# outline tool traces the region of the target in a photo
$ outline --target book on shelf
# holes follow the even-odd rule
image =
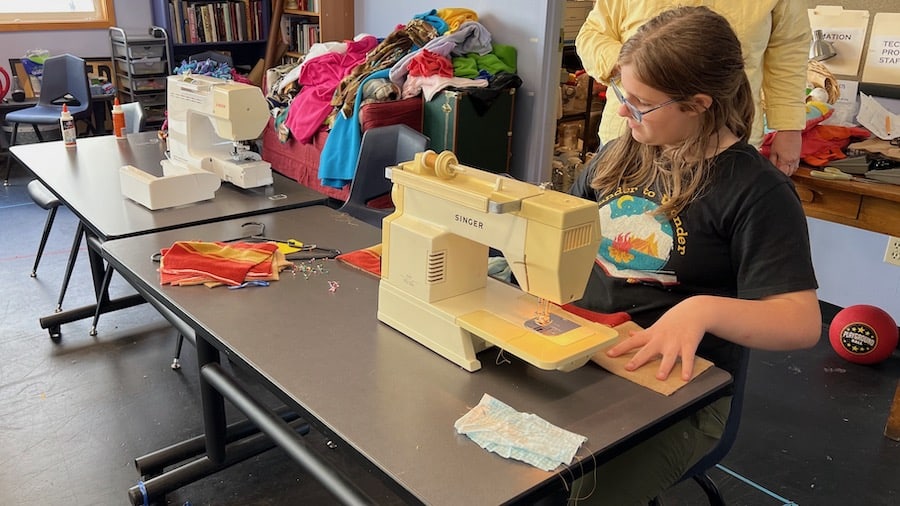
[[[188,23],[188,31],[189,37],[186,38],[185,42],[195,43],[199,42],[199,35],[197,19],[197,11],[192,6],[185,11],[187,15]]]
[[[311,46],[320,41],[320,26],[318,21],[318,17],[305,15],[284,15],[280,22],[280,28],[284,42],[288,47],[288,52],[305,54],[308,53]]]
[[[170,30],[170,36],[173,37],[173,41],[177,43],[184,43],[184,25],[183,12],[181,8],[179,0],[169,0],[168,4],[169,18],[172,22],[172,26]]]
[[[298,25],[296,32],[296,51],[302,54],[308,53],[312,45],[320,41],[320,28],[318,23],[305,23]]]
[[[213,29],[213,22],[211,18],[210,9],[208,8],[208,4],[204,4],[197,7],[199,10],[200,18],[202,25],[202,33],[201,40],[204,42],[216,42],[215,33]]]
[[[223,0],[210,2],[182,0],[168,0],[168,12],[171,24],[170,31],[174,42],[180,44],[249,41],[257,41],[263,39],[263,0]]]
[[[319,0],[298,0],[298,10],[307,12],[311,12],[318,13],[319,11]]]
[[[236,17],[235,15],[237,29],[239,34],[239,40],[249,40],[250,38],[248,34],[247,17],[246,5],[242,4],[240,5],[236,5],[235,11]]]

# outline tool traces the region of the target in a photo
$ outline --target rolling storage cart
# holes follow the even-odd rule
[[[124,103],[131,102],[140,102],[143,107],[147,126],[160,126],[165,119],[166,101],[166,81],[170,71],[169,42],[167,33],[162,27],[151,26],[147,34],[130,34],[120,27],[109,27],[111,50],[115,69],[119,100]]]

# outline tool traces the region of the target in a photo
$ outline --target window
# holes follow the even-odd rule
[[[0,31],[31,31],[56,30],[101,29],[116,25],[113,4],[115,0],[37,0],[19,1],[3,0],[0,3]]]

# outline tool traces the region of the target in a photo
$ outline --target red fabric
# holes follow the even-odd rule
[[[376,209],[390,209],[395,207],[393,203],[392,198],[390,193],[384,195],[376,197],[366,203],[366,207]]]
[[[827,165],[830,161],[846,158],[843,150],[852,142],[870,137],[870,132],[864,128],[833,125],[824,125],[820,123],[833,114],[833,110],[829,110],[826,114],[807,121],[807,125],[802,134],[801,160],[809,165],[817,167]],[[771,151],[771,145],[775,136],[776,132],[770,132],[765,137],[759,151],[768,158]]]
[[[160,272],[161,284],[181,285],[186,284],[197,284],[205,282],[219,282],[231,285],[239,285],[248,279],[271,277],[273,270],[273,258],[278,246],[273,243],[219,243],[196,241],[177,241],[171,247],[161,250]]]
[[[375,102],[363,105],[360,109],[361,132],[377,127],[398,124],[405,124],[416,131],[421,132],[423,128],[423,122],[424,108],[422,96],[417,96],[406,99],[387,102]]]
[[[802,160],[812,166],[822,166],[827,165],[829,161],[847,158],[843,150],[852,142],[867,138],[871,135],[866,129],[858,127],[846,127],[834,125],[818,125],[812,130],[803,134],[803,147],[801,155]]]
[[[336,259],[342,261],[376,276],[380,278],[381,274],[381,244],[375,246],[346,253],[337,256]]]
[[[438,76],[452,78],[454,75],[453,70],[453,66],[449,58],[440,54],[432,52],[426,49],[422,49],[408,61],[408,74],[411,76],[418,76],[425,77],[437,75]]]
[[[624,312],[610,313],[600,313],[578,307],[570,303],[559,307],[571,313],[591,321],[613,327],[631,320],[630,315]]]

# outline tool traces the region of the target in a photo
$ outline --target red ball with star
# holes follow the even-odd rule
[[[831,323],[829,330],[829,338],[832,347],[839,356],[851,362],[861,364],[876,364],[888,358],[897,346],[899,337],[897,324],[888,313],[877,307],[869,305],[854,305],[846,308],[837,313]]]

